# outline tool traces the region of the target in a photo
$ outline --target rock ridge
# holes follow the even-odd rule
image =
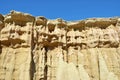
[[[11,11],[10,13],[4,16],[0,13],[0,80],[120,80],[120,19],[119,17],[107,18],[91,18],[83,20],[77,21],[66,21],[60,18],[53,20],[48,19],[42,16],[35,17],[29,14],[15,11]]]

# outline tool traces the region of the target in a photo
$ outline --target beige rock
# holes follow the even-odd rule
[[[32,16],[32,15],[15,11],[11,11],[11,13],[7,15],[4,16],[0,15],[0,80],[120,80],[120,18],[90,18],[85,20],[77,21],[68,21],[68,22],[59,18],[54,20],[49,20],[42,16],[36,17]]]

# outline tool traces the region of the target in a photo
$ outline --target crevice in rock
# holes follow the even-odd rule
[[[101,53],[99,53],[97,48],[97,54],[98,52],[97,58],[98,66],[98,70],[99,78],[97,79],[101,80],[100,77],[100,66],[99,59],[99,55]]]
[[[33,29],[35,25],[36,22],[35,19],[32,25],[31,32],[31,50],[30,54],[31,52],[31,57],[30,70],[30,80],[33,80],[35,71],[35,63],[33,57],[34,56],[33,53],[33,49],[35,48],[34,37],[34,30]]]
[[[48,47],[45,47],[45,51],[44,62],[45,60],[44,66],[45,64],[44,71],[44,80],[47,80],[48,69],[47,62],[47,57]]]
[[[30,76],[31,78],[29,79],[33,80],[34,76],[35,71],[36,73],[35,68],[35,64],[33,59],[33,55],[31,51],[31,58],[30,71]]]
[[[66,55],[67,59],[66,57],[67,61],[66,59],[67,63],[69,62],[68,59],[68,50],[67,39],[68,27],[68,26],[65,27],[66,33],[65,34],[66,40],[65,47],[66,51]]]
[[[2,49],[1,42],[0,40],[0,55],[2,53]]]

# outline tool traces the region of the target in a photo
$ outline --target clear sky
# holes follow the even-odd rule
[[[45,16],[45,17],[50,19],[61,18],[65,20],[78,20],[87,18],[98,17],[109,17],[120,16],[120,0],[1,0],[0,3],[0,13],[5,14],[9,13],[11,11],[9,10],[14,10],[28,13],[32,14],[34,16]]]

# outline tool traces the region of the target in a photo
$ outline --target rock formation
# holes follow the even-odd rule
[[[47,19],[43,16],[35,17],[29,14],[13,11],[10,12],[10,13],[4,16],[0,14],[0,80],[120,80],[120,19],[119,17],[113,18],[92,18],[79,21],[72,21],[74,22],[66,21],[61,19],[51,20]]]

